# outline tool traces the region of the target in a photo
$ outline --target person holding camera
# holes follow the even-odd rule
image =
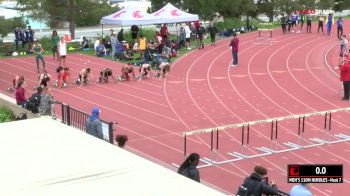
[[[255,168],[254,166],[254,171],[250,176],[245,178],[244,182],[239,188],[237,194],[237,196],[249,195],[250,196],[261,196],[262,194],[271,195],[278,195],[279,189],[278,191],[277,186],[272,180],[271,184],[268,184],[267,172],[266,168],[265,168],[261,166],[256,166]]]

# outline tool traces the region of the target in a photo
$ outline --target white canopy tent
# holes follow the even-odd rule
[[[99,22],[103,25],[117,25],[122,26],[141,25],[147,25],[160,23],[160,18],[147,13],[142,9],[135,7],[125,7],[117,12],[107,16],[102,17],[101,22]]]
[[[190,22],[199,20],[199,19],[198,15],[185,12],[177,8],[170,3],[167,3],[164,7],[153,13],[151,15],[160,19],[160,23],[173,23]]]
[[[152,196],[175,195],[185,195],[218,196],[225,195],[208,187],[180,175],[163,167],[87,134],[81,131],[65,125],[48,117],[43,117],[34,119],[10,122],[0,124],[0,152],[1,156],[0,181],[0,195],[27,196],[49,195],[54,196],[71,196],[82,195],[87,196],[104,195],[119,196],[148,195]]]

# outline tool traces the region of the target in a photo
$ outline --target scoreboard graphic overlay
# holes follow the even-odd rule
[[[288,183],[343,183],[343,165],[336,164],[324,165],[323,164],[319,165],[315,165],[295,164],[291,164],[289,165],[288,166]]]

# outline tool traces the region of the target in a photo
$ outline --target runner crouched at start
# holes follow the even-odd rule
[[[100,76],[98,80],[98,82],[103,83],[108,83],[108,78],[111,77],[113,78],[112,70],[110,68],[106,68],[100,71]]]
[[[8,89],[9,92],[14,92],[17,87],[19,82],[22,82],[23,85],[24,81],[24,76],[21,76],[17,75],[12,81],[12,87],[11,85]]]
[[[120,80],[125,80],[130,81],[130,74],[132,74],[132,76],[136,81],[136,79],[133,66],[132,67],[132,63],[130,63],[123,65],[123,66],[121,70],[121,75],[122,73]]]
[[[67,85],[70,74],[69,69],[68,67],[63,67],[59,66],[56,70],[57,74],[57,79],[54,83],[54,86],[60,88],[66,87]]]
[[[141,65],[139,70],[140,74],[140,75],[139,79],[141,80],[142,79],[146,79],[150,76],[152,76],[152,69],[150,64],[146,63],[145,63]]]
[[[43,87],[47,87],[49,80],[50,82],[51,77],[48,73],[44,72],[45,73],[39,74],[38,79],[38,83],[37,87],[35,87],[36,90],[38,86],[41,86],[42,85]]]
[[[88,80],[89,82],[88,77],[90,76],[92,77],[91,69],[89,68],[84,68],[80,71],[77,81],[76,79],[76,84],[78,84],[79,86],[79,84],[83,86],[83,85],[87,85]]]
[[[170,70],[170,63],[166,62],[162,62],[159,66],[160,72],[159,70],[158,77],[162,77],[164,78],[169,74]]]

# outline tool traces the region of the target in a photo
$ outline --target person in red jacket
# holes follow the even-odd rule
[[[239,40],[237,34],[238,36],[238,32],[237,32],[235,33],[234,34],[234,38],[231,40],[230,45],[231,51],[232,49],[233,62],[231,66],[232,67],[236,67],[238,64],[238,48]]]
[[[16,92],[15,91],[16,101],[17,105],[19,105],[23,106],[26,101],[25,94],[25,89],[21,86],[23,86],[24,82],[23,80],[20,80],[17,85]]]
[[[344,65],[340,65],[339,67],[340,71],[340,80],[343,82],[344,94],[343,100],[349,100],[350,83],[350,61],[348,60],[347,60]]]
[[[167,24],[163,24],[162,28],[161,26],[160,34],[164,43],[165,42],[167,41],[169,32],[168,31]]]

